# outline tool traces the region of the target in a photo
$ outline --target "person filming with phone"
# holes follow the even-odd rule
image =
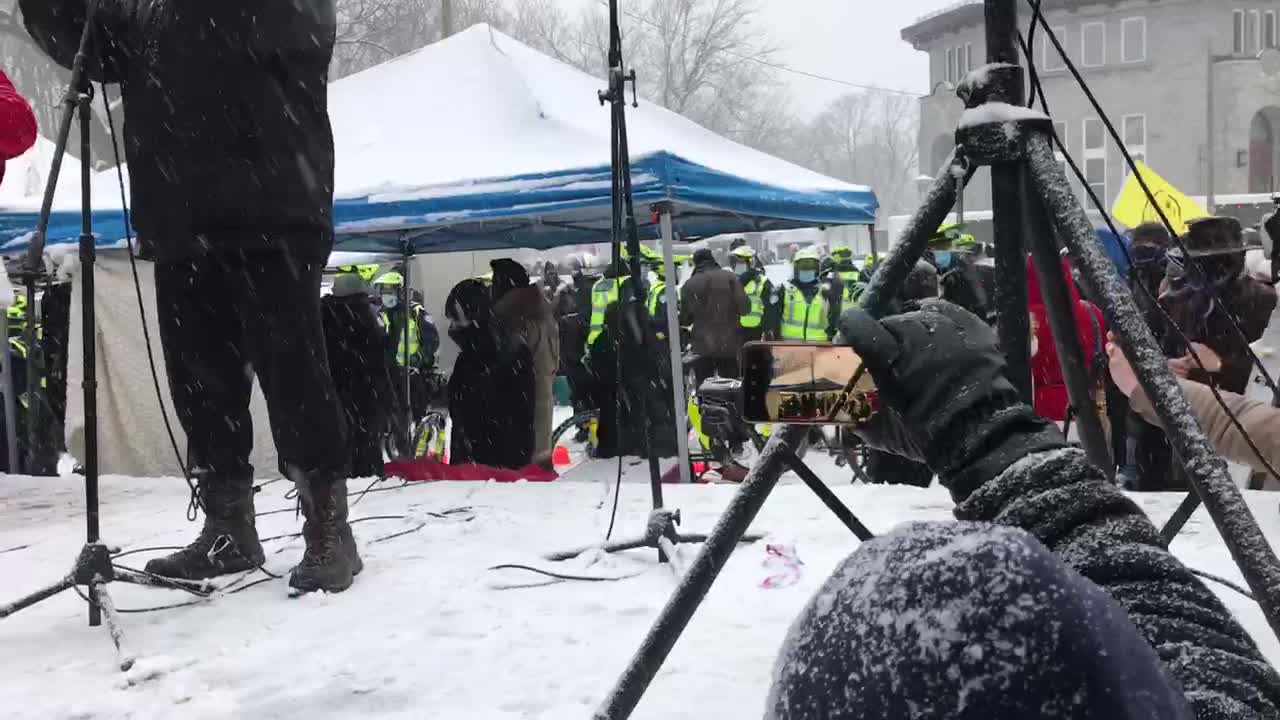
[[[1103,720],[1280,717],[1280,677],[1233,615],[1167,548],[1153,523],[1049,421],[1035,415],[1009,382],[994,331],[974,314],[942,301],[928,301],[917,310],[878,321],[858,308],[843,313],[836,342],[851,345],[874,380],[880,410],[854,429],[867,445],[925,462],[954,497],[956,522],[910,523],[862,545],[836,569],[793,624],[778,657],[765,717],[844,719],[968,718],[981,719],[1063,718]]]

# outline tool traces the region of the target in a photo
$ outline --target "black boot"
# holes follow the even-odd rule
[[[363,567],[348,520],[347,484],[345,479],[332,479],[314,475],[297,482],[304,518],[303,535],[306,547],[302,561],[291,572],[288,585],[302,592],[318,591],[339,592],[347,589]]]
[[[170,555],[149,561],[144,568],[146,572],[170,578],[196,580],[249,570],[261,565],[265,559],[255,526],[254,492],[252,478],[227,479],[205,474],[197,478],[197,493],[205,512],[204,524],[200,533],[190,545]]]

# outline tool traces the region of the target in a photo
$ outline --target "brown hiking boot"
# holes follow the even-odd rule
[[[347,484],[345,479],[331,480],[315,474],[297,483],[304,518],[303,535],[306,545],[303,559],[290,574],[289,585],[298,591],[307,592],[322,590],[328,592],[341,592],[352,584],[353,579],[363,568],[348,520]]]
[[[152,574],[175,579],[199,580],[252,569],[261,565],[265,559],[255,526],[254,492],[252,478],[221,479],[205,473],[196,478],[196,492],[205,513],[204,524],[197,538],[186,547],[165,557],[153,559],[146,564],[145,571]]]

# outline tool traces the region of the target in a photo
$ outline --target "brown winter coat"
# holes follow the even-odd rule
[[[551,307],[537,286],[529,286],[510,290],[498,300],[494,307],[494,312],[502,331],[513,344],[527,346],[533,358],[535,381],[534,418],[535,427],[534,460],[549,452],[554,408],[553,385],[560,361],[560,341],[558,324]]]
[[[690,279],[682,286],[680,296],[680,321],[682,326],[692,326],[690,337],[693,352],[701,357],[718,358],[736,358],[743,343],[743,333],[740,322],[741,316],[749,311],[749,301],[737,276],[712,262],[698,265]]]
[[[1202,383],[1215,382],[1221,388],[1237,393],[1243,393],[1247,387],[1252,367],[1252,360],[1247,348],[1248,344],[1258,340],[1266,329],[1277,302],[1276,290],[1266,285],[1243,275],[1220,295],[1224,306],[1236,320],[1245,336],[1242,340],[1234,329],[1222,306],[1215,306],[1207,318],[1199,322],[1192,304],[1170,292],[1162,293],[1160,304],[1169,315],[1187,334],[1190,340],[1202,343],[1220,356],[1223,366],[1213,379],[1195,370],[1189,379]],[[1162,316],[1149,317],[1167,355],[1173,357],[1185,354],[1180,337],[1169,327]]]
[[[1181,379],[1179,383],[1196,417],[1208,438],[1220,455],[1231,461],[1252,466],[1256,472],[1266,472],[1266,468],[1231,421],[1229,415],[1217,401],[1209,386]],[[1269,405],[1228,391],[1220,391],[1221,395],[1230,413],[1236,417],[1266,460],[1274,467],[1280,467],[1280,410]],[[1149,400],[1140,387],[1130,398],[1130,407],[1151,424],[1159,426],[1160,422]]]

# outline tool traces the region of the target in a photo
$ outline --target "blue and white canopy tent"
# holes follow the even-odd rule
[[[336,151],[335,206],[336,250],[408,256],[427,253],[527,248],[540,249],[608,241],[611,222],[609,113],[595,95],[607,83],[536,51],[482,24],[448,39],[331,84],[329,101]],[[675,238],[836,225],[873,225],[878,205],[871,189],[835,180],[725,139],[677,114],[642,100],[628,115],[634,194],[643,239],[662,238],[669,258]],[[18,197],[0,191],[0,254],[15,256],[25,251],[39,206],[38,194]],[[121,248],[124,232],[115,170],[99,173],[94,180],[95,232],[101,248]],[[47,239],[51,247],[77,242],[79,232],[77,175],[63,172]],[[665,216],[644,211],[647,206],[661,203]],[[677,408],[683,409],[683,390],[678,388]]]

